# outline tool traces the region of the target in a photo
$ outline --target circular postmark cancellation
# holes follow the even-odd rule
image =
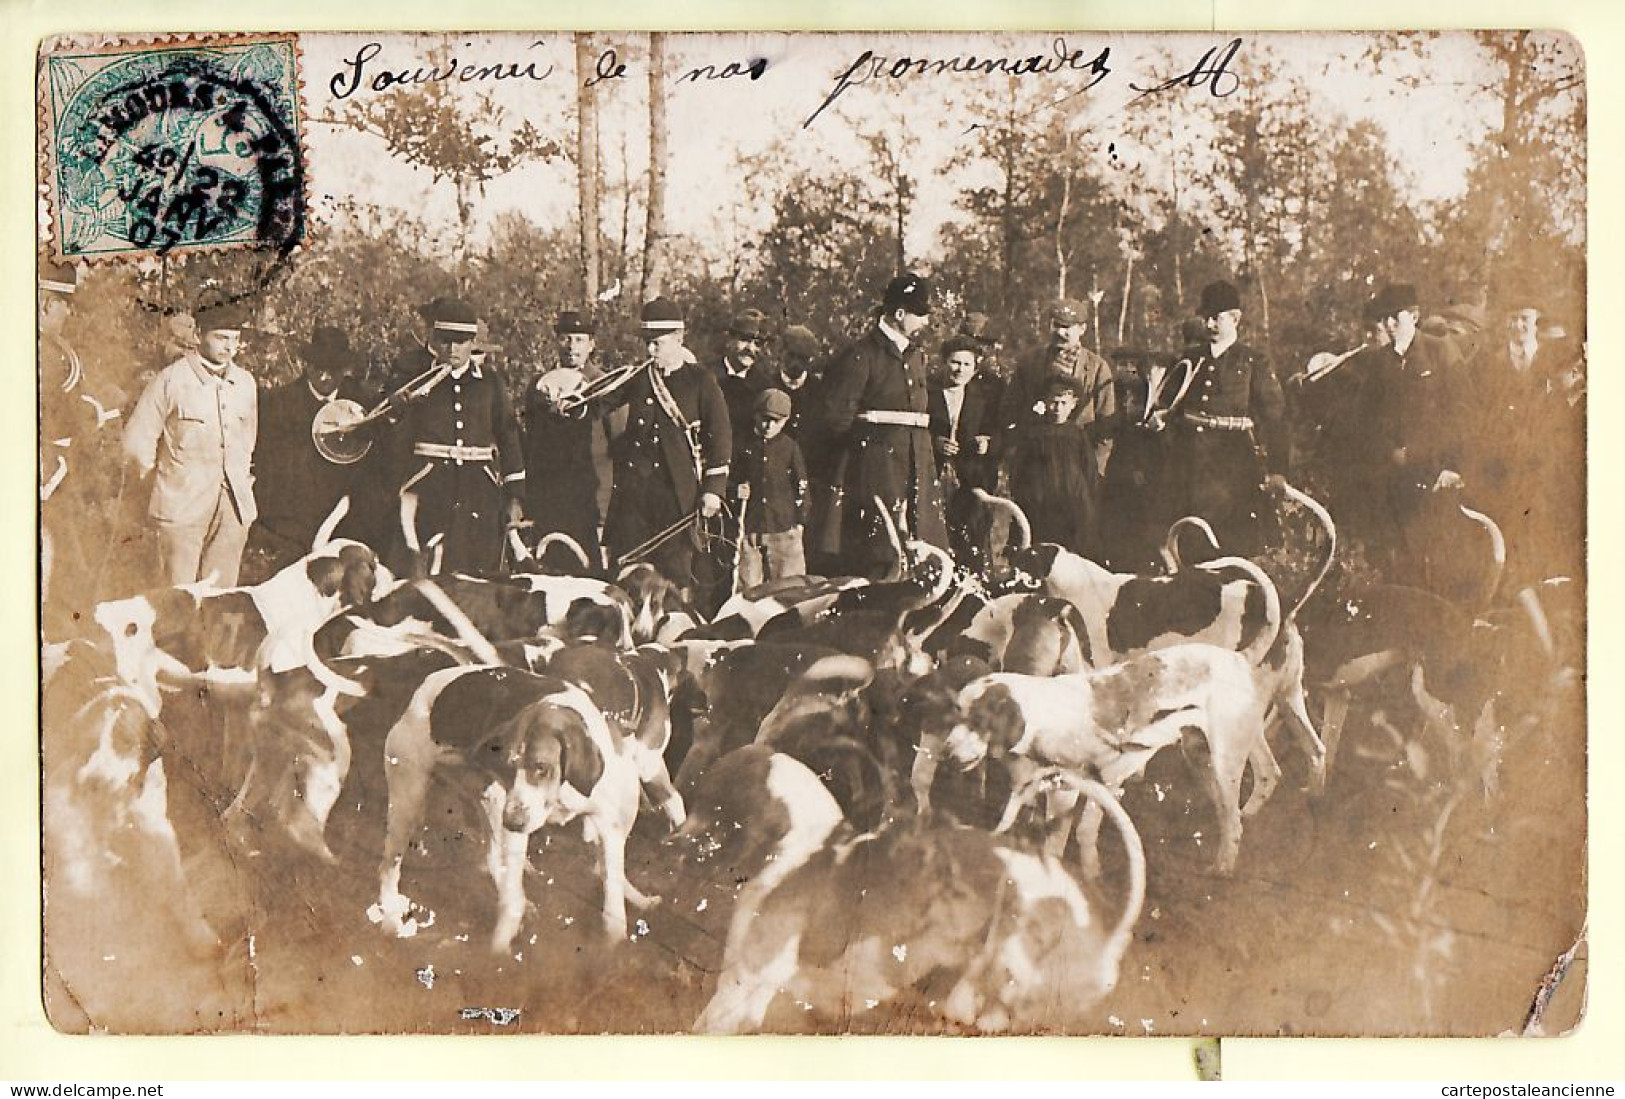
[[[306,234],[306,204],[296,40],[292,35],[265,35],[76,50],[45,48],[41,92],[47,125],[46,174],[53,205],[56,251],[63,259],[134,255],[163,255],[182,250],[230,247],[256,248],[285,258]]]

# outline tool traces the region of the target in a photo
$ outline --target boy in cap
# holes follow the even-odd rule
[[[317,529],[343,496],[350,492],[352,466],[331,462],[316,449],[311,429],[319,411],[332,401],[342,399],[362,403],[363,395],[353,382],[355,358],[344,331],[334,326],[319,326],[298,350],[303,372],[296,380],[262,391],[259,404],[259,429],[255,452],[255,471],[260,504],[259,531],[275,540],[269,549],[278,567],[309,551]]]
[[[915,538],[946,549],[948,537],[929,426],[928,366],[918,339],[929,322],[932,286],[924,276],[906,272],[890,281],[873,328],[833,358],[827,371],[820,417],[834,454],[830,497],[817,522],[817,550],[834,556],[836,568],[852,575],[884,577],[900,566],[889,538],[886,519],[876,508],[877,499],[904,539]]]
[[[248,529],[258,516],[250,469],[259,426],[255,378],[235,362],[248,318],[244,307],[228,303],[197,311],[199,346],[159,372],[139,398],[126,426],[123,450],[144,477],[153,476],[149,515],[156,524],[163,575],[171,586],[207,580],[218,587],[236,586]]]
[[[395,484],[401,501],[404,550],[427,552],[433,571],[491,575],[501,570],[506,530],[520,521],[526,476],[518,427],[504,383],[494,371],[474,361],[473,352],[479,328],[475,310],[456,299],[442,299],[432,304],[426,316],[431,328],[427,347],[435,371],[403,397],[407,403],[395,431]],[[411,552],[398,553],[398,571],[411,572]],[[416,500],[411,530],[405,526],[412,509],[406,505],[409,496]]]
[[[755,406],[755,433],[742,458],[743,474],[744,541],[741,547],[738,582],[742,590],[769,581],[806,574],[802,531],[806,516],[808,483],[804,458],[796,441],[784,431],[792,410],[789,395],[772,387],[759,394]]]
[[[1266,353],[1238,340],[1242,314],[1240,293],[1232,283],[1220,280],[1204,287],[1199,308],[1208,337],[1200,344],[1188,347],[1162,384],[1150,421],[1168,434],[1168,470],[1170,495],[1178,516],[1195,515],[1209,520],[1225,552],[1250,556],[1260,545],[1259,517],[1265,510],[1260,490],[1266,469],[1277,478],[1286,472],[1289,446],[1285,431],[1285,399],[1273,366]]]
[[[593,355],[596,349],[596,325],[585,311],[561,311],[555,323],[558,353],[558,370],[542,371],[527,389],[525,405],[525,457],[527,493],[526,512],[534,524],[534,534],[538,540],[550,533],[562,533],[577,542],[593,565],[601,564],[599,541],[598,475],[593,456],[594,436],[599,420],[586,406],[569,413],[558,412],[553,386],[563,378],[585,385],[603,374]]]
[[[626,428],[613,440],[614,484],[604,535],[609,555],[617,561],[646,541],[691,516],[714,517],[721,512],[730,469],[732,433],[727,406],[713,373],[699,366],[684,344],[685,325],[680,308],[662,296],[643,306],[641,331],[651,358],[645,370],[605,398],[604,408],[627,408]],[[641,555],[693,599],[695,539],[692,530],[679,533]]]
[[[1081,405],[1079,383],[1073,378],[1060,373],[1049,378],[1040,392],[1038,422],[1026,428],[1010,468],[1011,495],[1030,520],[1034,543],[1055,543],[1090,559],[1097,559],[1102,542],[1099,526],[1098,475],[1093,441],[1089,432],[1077,430],[1073,421]]]

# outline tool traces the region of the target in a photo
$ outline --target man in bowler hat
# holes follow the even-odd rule
[[[947,549],[948,537],[930,429],[928,367],[920,339],[930,320],[932,286],[927,278],[906,272],[890,281],[873,327],[831,360],[826,376],[821,418],[836,456],[831,475],[832,494],[820,516],[816,540],[820,551],[836,555],[841,569],[853,575],[885,576],[899,566],[877,500],[904,539],[916,538]]]

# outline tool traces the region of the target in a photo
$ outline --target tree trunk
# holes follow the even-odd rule
[[[596,89],[587,83],[595,72],[596,62],[591,35],[578,33],[575,40],[578,120],[577,147],[578,184],[578,205],[580,229],[580,267],[583,302],[590,306],[596,300],[600,290],[601,267],[599,197],[601,176],[598,153],[598,130]]]
[[[1125,342],[1125,334],[1132,289],[1133,270],[1135,257],[1134,251],[1130,250],[1127,256],[1123,295],[1119,314],[1117,330],[1117,339],[1119,346]]]
[[[1067,296],[1068,266],[1064,242],[1066,223],[1069,210],[1073,175],[1071,157],[1072,135],[1069,127],[1065,132],[1063,148],[1063,167],[1061,200],[1054,235],[1054,247],[1057,266],[1057,297],[1064,300]]]
[[[619,242],[619,262],[616,275],[617,282],[628,279],[630,270],[630,255],[629,232],[633,190],[629,166],[627,138],[627,131],[623,128],[621,132],[619,149],[622,185]]]
[[[665,43],[663,33],[651,33],[649,67],[649,128],[650,150],[649,184],[644,251],[642,298],[647,301],[659,296],[662,290],[666,264],[666,248],[665,197],[668,154],[668,132],[665,93]]]

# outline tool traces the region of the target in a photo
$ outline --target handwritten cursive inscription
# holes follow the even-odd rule
[[[1000,73],[1010,76],[1051,76],[1058,73],[1082,71],[1092,77],[1078,92],[1087,91],[1110,75],[1110,47],[1103,47],[1091,59],[1086,49],[1070,50],[1065,39],[1057,37],[1051,44],[1052,53],[1017,57],[1002,56],[982,58],[975,55],[958,55],[937,59],[904,55],[893,58],[881,57],[866,49],[839,77],[827,97],[802,125],[806,129],[832,104],[849,89],[874,81],[891,80],[899,81],[929,74],[953,73],[958,75],[987,76]]]
[[[603,51],[598,58],[595,67],[595,74],[584,82],[584,87],[592,87],[607,80],[620,79],[626,76],[627,66],[619,61],[616,50],[612,47]]]
[[[742,64],[738,62],[729,62],[720,70],[714,65],[708,64],[692,69],[679,78],[678,83],[696,83],[703,79],[710,81],[726,79],[747,75],[753,81],[760,79],[770,66],[767,58],[753,58]]]
[[[1131,83],[1130,88],[1139,93],[1138,98],[1180,86],[1194,89],[1206,86],[1213,97],[1228,97],[1240,87],[1240,78],[1228,68],[1242,45],[1241,38],[1234,38],[1224,47],[1214,47],[1207,50],[1193,68],[1183,74],[1170,78],[1155,86],[1144,88]]]
[[[344,99],[365,86],[375,92],[382,92],[392,87],[454,80],[464,82],[526,78],[535,81],[546,80],[553,71],[553,65],[538,73],[534,61],[522,66],[516,62],[489,64],[462,64],[455,56],[443,65],[396,70],[379,67],[370,71],[368,67],[382,51],[382,44],[375,41],[362,46],[352,58],[344,59],[345,68],[334,74],[329,83],[330,92],[336,99]],[[545,44],[537,39],[529,48],[534,49]]]

